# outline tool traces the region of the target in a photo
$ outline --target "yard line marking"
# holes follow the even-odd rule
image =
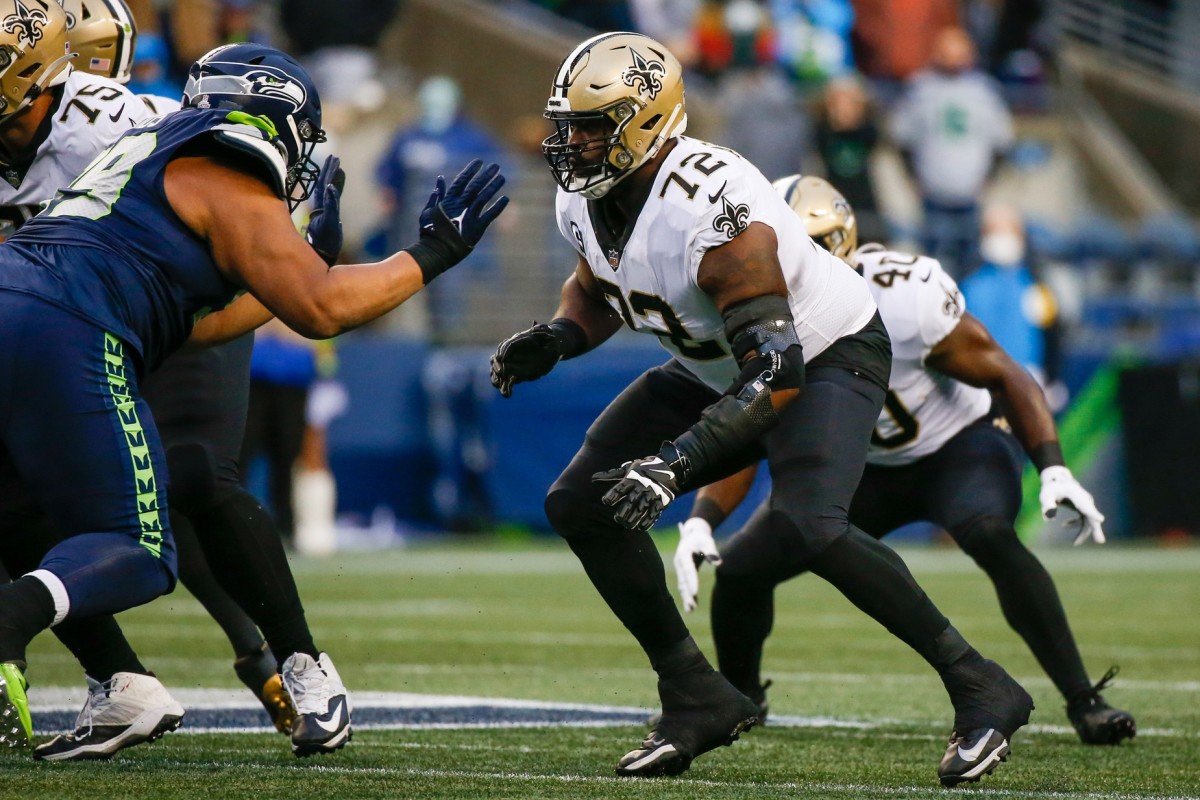
[[[636,726],[644,728],[650,708],[504,698],[383,692],[354,692],[354,728],[361,730],[458,730],[561,727],[596,728]],[[173,693],[188,712],[181,731],[185,733],[259,733],[273,730],[258,702],[244,690],[204,689],[182,689]],[[880,717],[866,719],[777,714],[770,717],[770,727],[836,730],[865,735],[890,727],[914,727],[944,731],[945,721]],[[30,690],[30,706],[38,733],[51,733],[72,729],[84,694],[76,687],[42,687]],[[1075,735],[1071,727],[1060,725],[1033,724],[1022,729],[1024,734]],[[1184,737],[1188,732],[1172,729],[1142,728],[1138,736],[1161,737]]]

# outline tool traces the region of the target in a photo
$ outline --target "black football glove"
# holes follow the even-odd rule
[[[511,397],[514,384],[536,380],[550,372],[560,359],[573,357],[586,350],[586,335],[577,323],[564,318],[554,320],[548,324],[534,324],[531,328],[517,333],[502,342],[491,358],[490,380],[493,386],[499,389],[503,397]]]
[[[660,455],[656,455],[627,462],[618,468],[593,474],[592,480],[596,482],[617,481],[615,485],[602,497],[602,502],[614,508],[614,518],[620,525],[633,530],[648,530],[657,520],[663,511],[675,498],[679,491],[678,481],[674,470]]]
[[[343,246],[343,235],[340,217],[340,197],[345,181],[345,174],[340,165],[340,158],[330,155],[325,161],[320,171],[313,195],[316,199],[310,215],[305,238],[321,258],[331,267],[335,264]]]
[[[508,203],[508,197],[502,196],[489,207],[485,208],[506,182],[498,164],[491,164],[483,168],[482,161],[475,159],[466,166],[448,187],[443,176],[437,178],[435,188],[420,215],[420,237],[418,242],[405,249],[417,262],[422,272],[424,284],[428,285],[433,279],[465,258],[482,237],[486,229],[499,215]]]

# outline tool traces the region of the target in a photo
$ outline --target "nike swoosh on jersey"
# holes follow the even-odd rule
[[[717,201],[722,195],[726,187],[727,187],[728,181],[725,181],[722,186],[715,194],[709,195],[708,200],[709,198],[710,203],[716,203]]]
[[[928,282],[930,278],[932,275],[932,269],[930,269],[925,276],[924,275],[921,279],[922,282]]]
[[[972,748],[965,750],[959,744],[958,751],[958,756],[963,760],[972,763],[978,759],[984,747],[989,741],[994,729],[989,729],[985,734],[984,733]]]
[[[124,103],[114,114],[110,114],[109,117],[110,121],[114,122],[118,121],[124,112],[125,108],[125,104]]]
[[[342,722],[345,711],[345,697],[334,697],[331,707],[325,715],[314,718],[314,722],[321,728],[327,732],[334,733],[342,727]]]

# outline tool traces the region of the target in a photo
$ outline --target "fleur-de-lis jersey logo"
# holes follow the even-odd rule
[[[648,60],[637,51],[630,48],[633,64],[625,68],[621,75],[622,82],[642,95],[646,95],[652,102],[663,87],[662,78],[666,77],[666,67],[662,62],[654,60]]]
[[[4,19],[0,25],[6,33],[16,33],[18,44],[24,44],[31,49],[43,36],[43,29],[50,22],[45,12],[37,8],[30,10],[22,0],[15,0],[15,12]]]
[[[716,231],[724,233],[731,240],[748,227],[749,207],[745,204],[733,204],[723,194],[720,199],[722,204],[722,213],[714,219],[713,226]]]

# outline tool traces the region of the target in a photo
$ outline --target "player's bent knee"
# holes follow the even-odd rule
[[[611,529],[617,527],[610,510],[600,504],[593,494],[555,483],[545,498],[544,508],[547,519],[554,530],[565,539],[581,538],[606,533]]]
[[[962,528],[951,531],[952,535],[964,552],[981,564],[991,559],[1003,557],[1006,553],[1025,549],[1017,535],[1012,520],[995,516],[984,516],[973,521]]]

